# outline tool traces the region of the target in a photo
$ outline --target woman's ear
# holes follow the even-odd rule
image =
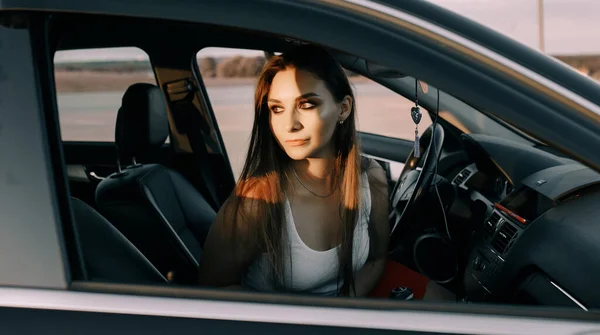
[[[341,106],[340,115],[340,121],[344,121],[350,116],[352,109],[353,104],[353,100],[351,96],[346,96],[342,101],[340,105]]]

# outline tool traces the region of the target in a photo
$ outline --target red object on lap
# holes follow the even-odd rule
[[[392,261],[387,261],[385,267],[384,272],[380,281],[378,284],[369,295],[369,297],[378,297],[387,298],[393,289],[401,286],[405,286],[411,289],[414,295],[414,299],[422,299],[426,291],[426,289],[429,279],[426,277],[418,273],[399,263]]]

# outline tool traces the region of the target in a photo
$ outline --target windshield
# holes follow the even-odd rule
[[[507,139],[532,145],[534,143],[527,139],[525,134],[508,124],[494,117],[489,116],[448,94],[440,90],[440,112],[439,116],[464,132],[468,133],[483,134],[493,136],[502,137]]]
[[[465,133],[479,134],[500,137],[532,146],[535,140],[531,138],[517,129],[499,119],[487,115],[464,102],[440,90],[439,99],[440,97],[439,112],[440,118],[446,121]],[[437,88],[427,85],[428,89],[424,92],[421,85],[419,85],[418,92],[418,98],[422,105],[426,105],[429,111],[435,113],[435,109],[437,101]],[[396,78],[388,81],[389,84],[406,93],[415,91],[415,78],[406,76],[401,78]]]

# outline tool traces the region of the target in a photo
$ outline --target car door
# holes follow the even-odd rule
[[[0,227],[0,299],[2,326],[8,332],[41,332],[114,334],[139,332],[145,334],[198,332],[226,333],[231,332],[265,333],[286,332],[368,333],[441,334],[518,334],[585,333],[597,329],[594,319],[598,315],[559,310],[467,304],[439,304],[404,302],[289,297],[185,288],[85,282],[81,280],[81,272],[85,265],[81,259],[71,219],[62,153],[47,36],[47,17],[43,15],[10,15],[8,19],[1,12],[3,20],[0,29],[0,48],[9,43],[11,50],[0,52],[0,68],[1,128],[0,154],[5,158],[0,165],[0,175],[4,176],[5,184],[0,193],[0,211],[3,221]],[[161,8],[146,6],[156,10],[155,17],[169,15]],[[184,13],[194,15],[201,14],[189,5]],[[264,22],[252,17],[252,22]]]

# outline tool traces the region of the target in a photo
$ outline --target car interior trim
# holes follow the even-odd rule
[[[478,334],[531,334],[535,333],[554,334],[576,333],[588,330],[598,325],[591,322],[556,320],[523,317],[518,319],[492,315],[473,315],[445,312],[430,312],[403,310],[366,310],[347,308],[329,308],[306,306],[281,305],[240,302],[201,300],[159,297],[135,296],[100,293],[13,288],[0,288],[0,307],[27,308],[136,315],[163,316],[186,318],[203,318],[217,320],[229,320],[274,323],[297,324],[396,330],[412,330],[449,333],[461,333],[465,331],[464,325],[469,323],[469,331]],[[407,302],[413,304],[417,302]]]
[[[554,281],[550,280],[550,283],[563,294],[567,297],[578,306],[582,309],[587,312],[588,310],[583,304],[576,299],[563,289],[557,284]]]

